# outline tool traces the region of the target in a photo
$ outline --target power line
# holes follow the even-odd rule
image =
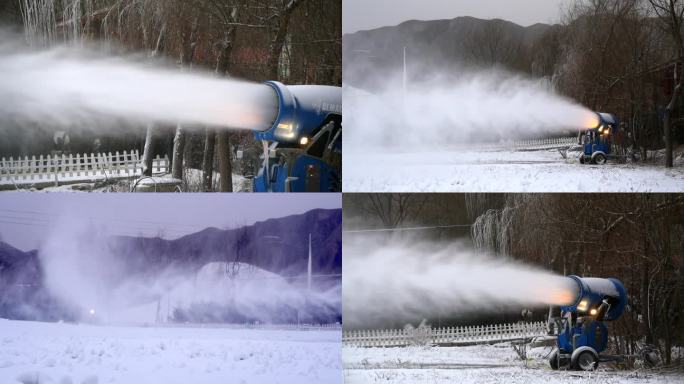
[[[468,228],[472,226],[472,224],[456,224],[452,225],[444,225],[434,226],[414,227],[392,228],[369,229],[353,230],[346,230],[342,233],[358,233],[381,232],[408,231],[419,230],[440,229],[449,228],[468,227]]]
[[[185,231],[178,229],[155,227],[125,226],[122,224],[109,224],[104,228],[113,232],[118,232],[116,233],[124,232],[128,234],[136,234],[136,231],[143,232],[154,232],[158,233],[160,232],[178,235],[186,235],[192,233],[192,232]],[[0,223],[7,224],[49,228],[56,226],[56,221],[52,221],[43,219],[26,218],[6,216],[0,215]]]
[[[182,227],[202,230],[206,228],[205,226],[194,224],[175,223],[151,221],[134,219],[99,218],[95,217],[79,216],[72,216],[76,218],[88,220],[112,222],[135,223],[147,224],[162,225]],[[23,210],[19,210],[0,208],[0,211],[22,214],[47,216],[58,217],[64,217],[65,215],[43,212]]]

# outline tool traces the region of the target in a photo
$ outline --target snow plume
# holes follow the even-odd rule
[[[183,284],[177,286],[165,296],[177,309],[174,314],[175,321],[208,322],[227,317],[239,322],[247,322],[258,321],[266,323],[329,323],[341,315],[341,286],[338,284],[332,287],[324,288],[312,283],[312,290],[306,289],[306,279],[298,279],[299,283],[294,283],[279,275],[245,263],[227,262],[211,262],[202,267],[193,281],[186,280]]]
[[[388,322],[413,321],[439,316],[452,318],[491,313],[507,309],[530,308],[540,306],[571,304],[577,295],[577,285],[569,278],[503,257],[485,256],[459,243],[437,243],[402,237],[381,238],[364,236],[356,239],[345,238],[343,272],[343,309],[345,326],[356,327],[373,326]]]
[[[306,286],[306,277],[289,279],[244,263],[210,262],[203,266],[188,259],[164,264],[158,258],[144,254],[131,254],[127,248],[114,246],[116,239],[110,236],[107,226],[98,227],[84,220],[64,218],[51,228],[39,250],[46,290],[66,306],[75,310],[74,317],[83,321],[114,324],[136,324],[172,321],[189,322],[231,322],[294,323],[298,320],[310,323],[331,322],[341,314],[341,289],[339,285],[322,287],[313,285],[310,291]],[[211,251],[199,249],[196,254],[202,255]]]
[[[381,76],[387,79],[387,88],[368,91],[345,85],[343,91],[345,106],[346,148],[365,150],[369,148],[431,149],[457,146],[461,144],[506,141],[550,135],[559,135],[578,130],[597,126],[598,118],[595,113],[556,93],[547,81],[530,79],[501,70],[469,70],[454,70],[448,75],[442,74],[432,76],[428,79],[409,81],[406,92],[403,91],[401,74]]]
[[[113,122],[133,124],[162,123],[172,124],[207,125],[236,129],[263,129],[269,128],[277,113],[277,95],[268,85],[229,79],[220,79],[199,71],[184,72],[148,57],[106,55],[93,48],[58,47],[43,51],[31,50],[22,45],[15,37],[0,29],[0,122],[22,125],[54,126],[92,129],[95,124],[104,127]]]

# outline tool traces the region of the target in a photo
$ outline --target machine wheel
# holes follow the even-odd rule
[[[580,155],[579,160],[580,164],[585,164],[585,160],[584,155]]]
[[[593,157],[592,159],[595,164],[597,164],[601,165],[606,163],[606,159],[607,160],[605,155],[601,153],[596,153]]]
[[[553,351],[549,359],[549,362],[550,366],[553,370],[557,370],[568,365],[569,361],[570,360],[566,357],[561,357],[560,360],[558,356],[559,352],[560,351],[557,350]]]
[[[575,369],[585,371],[592,371],[596,369],[598,365],[598,359],[596,355],[590,351],[585,351],[580,353],[575,361]]]
[[[554,370],[558,370],[559,368],[558,351],[554,351],[549,359],[549,363],[551,368]]]

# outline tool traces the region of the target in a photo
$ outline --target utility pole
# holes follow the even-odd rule
[[[403,93],[405,97],[407,90],[407,74],[406,55],[406,48],[404,45],[403,50]]]
[[[312,268],[312,251],[311,236],[311,232],[309,235],[309,247],[308,260],[307,281],[307,288],[310,293],[311,290]]]

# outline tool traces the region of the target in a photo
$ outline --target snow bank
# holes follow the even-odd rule
[[[104,327],[89,325],[63,324],[0,320],[0,383],[81,383],[85,384],[106,383],[162,383],[166,384],[211,383],[341,383],[341,330],[298,331],[274,330],[250,330],[219,328],[177,327],[156,328],[148,327]]]
[[[478,384],[482,383],[531,384],[565,383],[580,384],[598,383],[605,384],[630,383],[649,384],[684,383],[684,378],[677,374],[659,375],[653,372],[617,371],[601,366],[597,372],[552,371],[546,362],[546,355],[550,352],[550,348],[539,348],[529,351],[527,366],[517,356],[512,347],[508,343],[491,346],[480,346],[449,348],[444,347],[424,348],[419,347],[401,348],[367,348],[343,347],[342,356],[344,367],[344,384],[392,382],[397,383],[447,383]]]
[[[684,188],[684,169],[680,167],[667,170],[662,166],[639,164],[580,165],[566,162],[556,150],[523,152],[507,151],[486,152],[462,150],[423,152],[355,152],[345,153],[343,183],[344,192],[550,192],[681,192]]]

